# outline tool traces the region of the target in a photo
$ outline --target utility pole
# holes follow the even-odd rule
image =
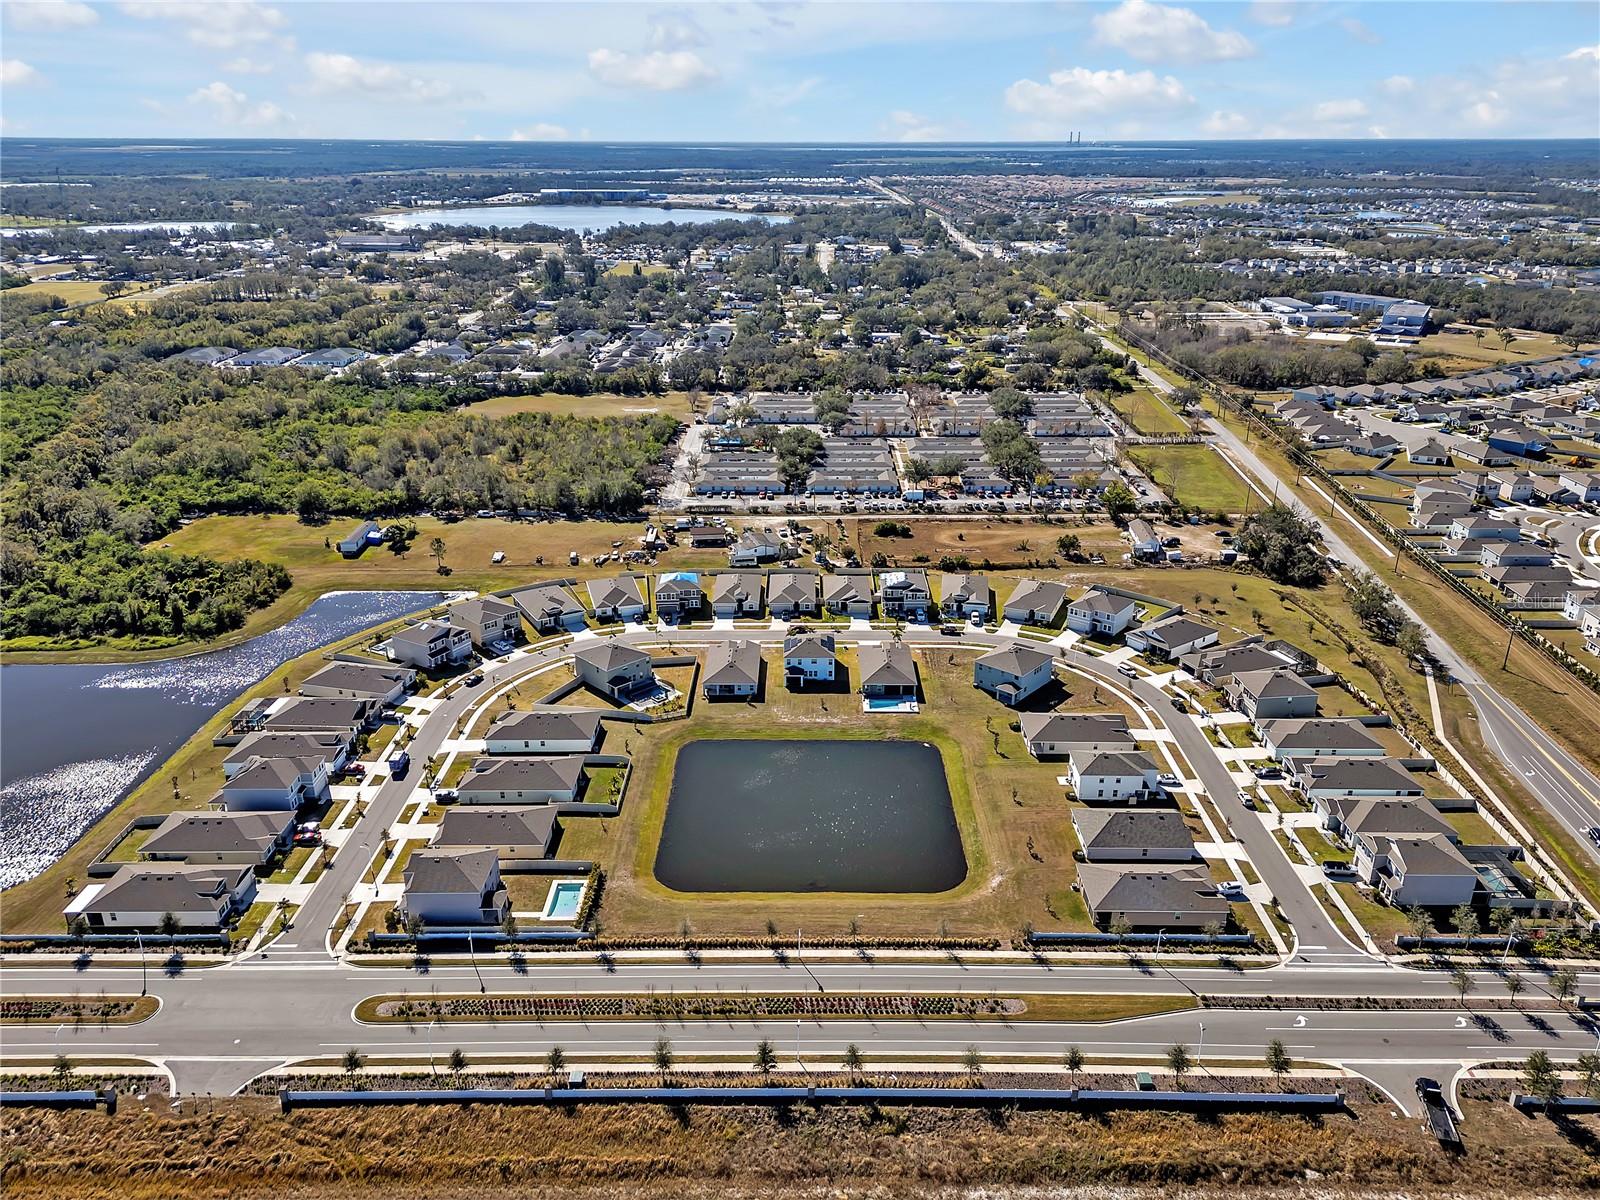
[[[1501,671],[1505,672],[1508,668],[1509,656],[1514,638],[1514,631],[1508,631],[1508,638],[1502,663]]]

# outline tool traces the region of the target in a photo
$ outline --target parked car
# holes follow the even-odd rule
[[[321,830],[313,828],[311,829],[301,829],[296,831],[292,838],[294,846],[311,847],[321,845],[324,839]]]
[[[1171,773],[1163,773],[1158,776],[1158,783],[1165,788],[1175,788],[1181,786],[1181,782],[1178,776]]]
[[[1264,766],[1255,768],[1254,773],[1257,778],[1263,780],[1278,780],[1283,777],[1283,773],[1282,769],[1276,766]]]
[[[1123,663],[1117,667],[1118,674],[1130,679],[1138,678],[1138,670],[1130,663]]]
[[[409,768],[410,763],[409,754],[404,751],[399,751],[388,759],[390,777],[398,779],[405,776]]]
[[[1257,808],[1257,803],[1254,797],[1242,790],[1238,792],[1238,798],[1245,807],[1253,810]]]
[[[483,683],[484,679],[484,674],[480,671],[473,671],[464,678],[464,685],[471,687],[475,687]]]
[[[1342,860],[1326,860],[1322,865],[1322,869],[1325,875],[1332,877],[1347,877],[1354,875],[1354,870],[1349,862]]]
[[[1244,891],[1242,885],[1236,881],[1230,880],[1222,882],[1217,885],[1217,891],[1220,896],[1230,899],[1243,899]]]
[[[939,631],[941,635],[946,636],[959,637],[963,633],[961,626],[957,625],[945,624],[947,625],[941,625]]]

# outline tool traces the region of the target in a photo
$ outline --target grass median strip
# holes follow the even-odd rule
[[[11,996],[0,999],[0,1025],[23,1025],[36,1023],[73,1024],[135,1024],[148,1019],[158,1011],[160,1001],[153,996],[121,997],[99,996],[91,998],[53,995],[41,996]]]
[[[985,996],[882,994],[825,994],[797,993],[757,995],[712,994],[671,996],[658,994],[571,996],[475,995],[414,997],[402,995],[372,996],[359,1002],[354,1013],[359,1021],[378,1024],[427,1022],[574,1021],[612,1020],[625,1021],[759,1020],[778,1018],[920,1020],[995,1020],[1104,1022],[1196,1008],[1193,996],[1090,994]]]

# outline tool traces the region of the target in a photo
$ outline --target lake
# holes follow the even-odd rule
[[[687,743],[678,753],[655,870],[658,881],[685,892],[943,892],[965,879],[967,867],[939,750],[930,744],[909,741],[705,740]]]
[[[551,226],[583,234],[603,231],[622,224],[651,225],[673,222],[683,224],[704,224],[728,219],[785,222],[792,218],[779,214],[758,214],[724,210],[638,205],[490,205],[428,208],[400,213],[369,214],[368,218],[393,231],[425,230],[434,225],[449,225],[512,228],[535,224]]]
[[[185,234],[197,232],[218,232],[239,226],[244,223],[225,221],[189,221],[176,220],[61,226],[44,226],[34,227],[0,226],[0,237],[21,237],[37,235],[52,235],[58,232],[82,232],[86,233],[164,231],[176,234]]]
[[[146,778],[222,707],[288,660],[371,626],[438,603],[446,596],[441,592],[354,591],[325,594],[287,624],[233,647],[186,657],[131,664],[17,664],[0,666],[0,887],[7,887],[38,874],[65,852],[89,826]]]

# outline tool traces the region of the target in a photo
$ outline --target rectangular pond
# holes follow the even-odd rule
[[[941,892],[957,886],[966,876],[967,866],[939,749],[917,741],[835,741],[727,739],[691,742],[678,751],[655,871],[658,880],[672,889],[690,892]]]

